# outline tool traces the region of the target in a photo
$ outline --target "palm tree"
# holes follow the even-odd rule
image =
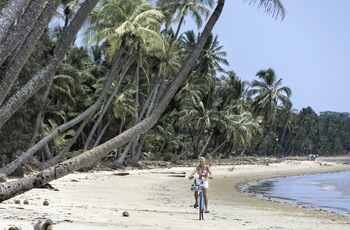
[[[163,14],[152,6],[149,1],[143,0],[128,1],[127,3],[121,0],[104,0],[102,4],[94,10],[87,23],[88,28],[84,32],[87,43],[98,43],[102,41],[107,40],[109,47],[109,57],[113,57],[118,50],[119,50],[122,39],[137,37],[139,41],[143,43],[143,47],[163,49],[162,40],[159,34],[160,24],[163,18]]]
[[[220,64],[229,64],[225,58],[226,54],[222,49],[216,37],[211,34],[206,42],[201,54],[194,67],[193,71],[181,89],[174,98],[179,105],[183,104],[182,111],[178,114],[180,123],[184,122],[188,128],[188,123],[193,123],[191,131],[193,136],[193,141],[188,145],[193,147],[193,158],[197,158],[198,155],[205,155],[208,149],[213,137],[216,124],[219,120],[219,112],[217,107],[221,102],[221,98],[217,97],[216,85],[218,81],[215,77],[217,71],[224,71]],[[200,34],[199,34],[197,38],[192,30],[186,32],[182,40],[182,46],[186,49],[190,50],[196,43]],[[187,152],[185,150],[177,156],[171,160],[175,161]],[[207,138],[200,152],[200,144],[203,138]]]
[[[240,152],[240,156],[243,156],[247,147],[250,146],[253,136],[258,133],[261,132],[262,128],[260,124],[262,119],[259,117],[253,117],[249,111],[246,111],[240,114],[231,114],[225,118],[225,122],[227,125],[227,130],[226,132],[227,138],[232,147],[227,150],[223,157],[228,159],[229,154],[236,151]]]
[[[312,142],[313,144],[313,137],[315,133],[316,133],[318,128],[317,119],[317,115],[311,107],[306,107],[308,108],[303,108],[299,113],[297,121],[297,131],[295,134],[294,141],[293,145],[297,145],[301,153],[302,152],[306,152],[313,149]]]
[[[201,53],[200,57],[197,61],[193,69],[193,73],[190,75],[189,80],[196,84],[196,83],[200,84],[200,82],[207,81],[207,82],[212,80],[212,78],[216,76],[218,72],[225,73],[224,69],[222,65],[228,66],[229,64],[225,58],[227,54],[223,49],[223,46],[219,46],[218,36],[214,37],[211,33]],[[191,30],[186,32],[182,38],[182,45],[185,50],[191,50],[197,42],[200,33],[196,36],[193,30]]]
[[[160,23],[164,16],[158,11],[147,1],[143,0],[135,1],[131,1],[127,4],[119,0],[113,0],[105,3],[102,8],[97,10],[96,14],[91,17],[91,23],[90,30],[92,30],[92,41],[98,42],[102,39],[107,39],[109,46],[109,56],[113,56],[120,48],[120,41],[125,40],[127,45],[129,45],[131,49],[136,48],[136,52],[131,54],[136,58],[130,58],[130,61],[125,65],[134,70],[134,71],[124,70],[120,77],[117,85],[120,85],[119,81],[122,80],[126,73],[131,74],[128,76],[135,76],[135,81],[131,80],[130,82],[135,88],[135,106],[134,123],[139,122],[139,93],[140,69],[142,69],[143,57],[145,53],[156,53],[164,50],[163,42],[159,33]],[[105,104],[104,111],[100,115],[89,136],[88,141],[91,139],[92,135],[112,100],[107,100],[110,102]],[[115,21],[114,13],[118,11],[122,13],[118,18],[120,21]],[[116,93],[118,88],[115,88],[114,92]],[[131,41],[127,43],[129,39]]]
[[[185,21],[185,17],[189,15],[194,19],[199,29],[201,26],[203,21],[202,17],[205,16],[205,19],[207,19],[211,11],[206,7],[208,6],[211,8],[214,4],[214,0],[160,0],[158,2],[158,6],[160,6],[162,10],[168,10],[171,15],[176,15],[173,22],[178,24],[174,38],[175,41],[178,37],[181,27]]]
[[[292,137],[291,132],[293,129],[295,125],[296,116],[296,110],[291,108],[292,107],[281,107],[283,108],[278,108],[277,113],[275,124],[276,140],[276,146],[277,144],[276,151],[278,146],[279,154],[281,156],[285,155],[285,151],[287,146],[288,146],[288,137]]]
[[[204,94],[209,91],[212,86],[217,83],[215,77],[218,72],[224,72],[222,65],[228,65],[228,62],[225,58],[226,52],[222,51],[222,46],[219,46],[218,37],[215,35],[215,39],[211,33],[209,37],[206,42],[199,59],[197,60],[192,72],[185,83],[185,87],[183,87],[182,91],[186,90],[189,91],[197,90],[201,91],[201,94]],[[196,37],[192,29],[184,34],[182,41],[182,47],[186,50],[192,50],[198,39],[200,35],[200,33]],[[184,97],[181,94],[180,97]]]
[[[219,91],[223,94],[222,97],[224,99],[222,107],[230,106],[234,106],[230,109],[234,109],[234,113],[236,114],[240,114],[244,112],[245,111],[250,111],[250,105],[248,99],[248,93],[249,87],[250,85],[248,81],[243,81],[238,77],[234,71],[228,71],[227,73],[227,77],[222,75],[221,79],[222,85],[222,90]]]
[[[180,41],[172,41],[172,37],[171,34],[163,33],[164,51],[156,56],[152,56],[148,61],[149,69],[153,69],[155,76],[151,76],[151,88],[148,90],[150,84],[144,81],[144,89],[143,94],[146,95],[148,94],[147,99],[144,103],[142,110],[140,113],[140,118],[149,116],[149,115],[157,105],[162,96],[165,92],[166,88],[173,76],[183,64],[185,55],[184,51],[180,47]],[[164,135],[159,136],[164,140],[161,143],[161,151],[165,151],[173,146],[177,146],[182,135],[176,134],[178,135],[170,135],[172,134],[171,130],[164,130],[163,126],[168,129],[174,126],[168,124],[174,124],[176,119],[170,117],[175,108],[169,105],[168,108],[163,114],[157,126]],[[140,156],[141,147],[142,143],[146,141],[145,135],[142,135],[140,139],[136,154],[134,154],[134,158]],[[160,154],[168,159],[170,158],[166,153]],[[135,165],[135,159],[131,162]],[[147,143],[148,141],[149,135],[147,135]],[[171,137],[171,140],[167,139]]]
[[[240,152],[240,156],[244,154],[246,148],[249,147],[254,135],[261,131],[261,117],[254,117],[251,112],[247,94],[248,90],[248,82],[242,80],[232,71],[228,71],[227,76],[223,75],[220,80],[217,91],[219,95],[216,97],[221,99],[219,110],[222,114],[218,128],[218,133],[223,134],[218,136],[219,145],[221,149],[224,149],[222,158],[226,158],[233,152]]]
[[[213,34],[211,34],[208,39],[203,49],[201,56],[196,65],[195,70],[197,72],[201,75],[205,74],[211,76],[216,76],[217,72],[221,72],[224,73],[225,71],[222,65],[228,66],[229,64],[226,58],[227,54],[223,49],[223,46],[219,45],[218,36],[217,34],[214,38]]]
[[[127,143],[139,135],[148,131],[152,127],[153,127],[166,108],[168,104],[190,72],[204,45],[220,15],[223,9],[225,1],[223,0],[218,0],[217,6],[212,15],[209,19],[199,40],[195,47],[187,58],[185,63],[169,86],[167,91],[164,94],[158,105],[149,116],[137,124],[116,137],[78,156],[38,173],[25,178],[0,184],[0,201],[5,200],[36,187],[43,185],[51,181],[64,176],[76,170],[99,160],[114,149]],[[274,6],[267,9],[270,12],[274,12]],[[275,5],[276,8],[281,8],[281,5]]]
[[[211,133],[211,130],[216,126],[219,121],[220,117],[220,112],[216,109],[220,102],[215,94],[215,86],[209,87],[203,86],[209,90],[205,93],[201,93],[203,90],[195,91],[190,90],[189,93],[190,95],[182,100],[182,108],[179,114],[179,121],[181,126],[185,127],[189,127],[189,123],[194,137],[191,144],[194,148],[193,155],[193,159],[197,158],[199,154],[199,145],[202,135],[206,132]],[[171,161],[175,161],[180,157],[177,157]],[[208,139],[210,142],[211,136],[210,134]]]
[[[282,78],[277,80],[275,73],[271,68],[267,70],[258,71],[257,75],[261,81],[255,80],[252,82],[251,87],[252,87],[249,91],[250,96],[256,96],[253,98],[252,107],[253,113],[256,115],[262,115],[266,124],[270,126],[273,122],[275,117],[277,107],[278,107],[280,102],[284,107],[290,107],[291,103],[290,99],[291,93],[290,87],[282,86]]]
[[[343,149],[342,136],[342,126],[344,126],[344,120],[340,117],[338,113],[330,112],[322,112],[320,115],[320,120],[319,118],[320,123],[319,128],[320,128],[322,143],[320,150],[323,154],[327,154],[331,155],[335,153],[339,153]],[[314,127],[310,127],[310,128],[315,129]],[[301,138],[301,141],[305,140]]]

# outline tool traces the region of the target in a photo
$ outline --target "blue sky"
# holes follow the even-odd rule
[[[299,110],[309,106],[317,113],[324,111],[345,112],[350,112],[350,107],[348,99],[350,80],[349,76],[350,58],[350,0],[281,0],[287,12],[283,21],[274,18],[270,15],[266,15],[263,10],[257,9],[257,5],[250,5],[239,0],[226,0],[223,13],[215,27],[213,33],[219,37],[220,44],[228,54],[226,58],[231,63],[227,70],[233,70],[243,80],[251,81],[257,79],[256,75],[258,71],[273,68],[278,78],[282,78],[283,85],[288,86],[292,89],[292,98],[293,108]],[[186,28],[196,29],[191,18],[186,18]]]

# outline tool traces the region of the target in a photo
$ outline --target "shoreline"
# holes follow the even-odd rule
[[[339,172],[321,173],[311,174],[307,174],[300,176],[290,176],[278,178],[266,179],[261,180],[246,184],[240,187],[240,191],[256,197],[260,199],[273,200],[282,203],[308,207],[314,209],[324,210],[330,212],[335,212],[345,216],[350,216],[350,210],[348,204],[349,199],[348,192],[341,190],[343,186],[339,187],[340,191],[339,191],[337,186],[347,182],[350,175],[350,171],[343,171]],[[342,181],[344,182],[339,182],[338,180]]]
[[[203,228],[218,229],[226,228],[243,229],[343,229],[350,227],[349,216],[324,210],[265,199],[261,199],[254,195],[242,192],[239,187],[249,182],[265,179],[298,175],[344,171],[350,171],[350,165],[339,164],[322,158],[315,161],[308,161],[286,160],[279,163],[257,164],[243,164],[211,165],[215,179],[210,181],[209,194],[209,208],[211,213],[206,215],[205,221],[198,221],[198,211],[192,207],[194,202],[193,195],[189,188],[191,183],[187,177],[194,167],[179,167],[159,168],[143,170],[127,170],[99,171],[84,173],[73,173],[50,183],[57,191],[46,189],[34,189],[0,204],[1,213],[0,218],[0,230],[5,229],[13,225],[19,226],[24,230],[33,229],[32,224],[41,219],[49,218],[53,220],[55,230],[64,229],[86,230],[99,229],[191,229]],[[131,216],[122,217],[122,211],[127,211]],[[49,202],[49,206],[42,206],[45,200]],[[23,204],[23,200],[29,200],[28,206]],[[21,204],[15,204],[15,200],[20,200]],[[129,175],[120,176],[124,173]]]

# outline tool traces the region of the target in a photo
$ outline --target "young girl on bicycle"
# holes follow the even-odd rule
[[[189,179],[192,179],[194,174],[196,173],[198,174],[198,178],[196,182],[198,184],[202,182],[203,180],[203,188],[205,204],[206,209],[205,213],[209,213],[208,202],[208,178],[213,179],[213,175],[208,164],[207,166],[205,163],[205,158],[203,157],[199,157],[199,163],[192,172],[189,176]],[[194,194],[195,201],[194,208],[197,208],[198,206],[198,199],[197,201],[198,195],[198,191],[195,191]]]

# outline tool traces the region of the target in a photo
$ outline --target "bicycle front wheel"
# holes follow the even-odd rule
[[[204,195],[202,191],[199,194],[199,220],[204,220],[204,212],[205,208]]]

